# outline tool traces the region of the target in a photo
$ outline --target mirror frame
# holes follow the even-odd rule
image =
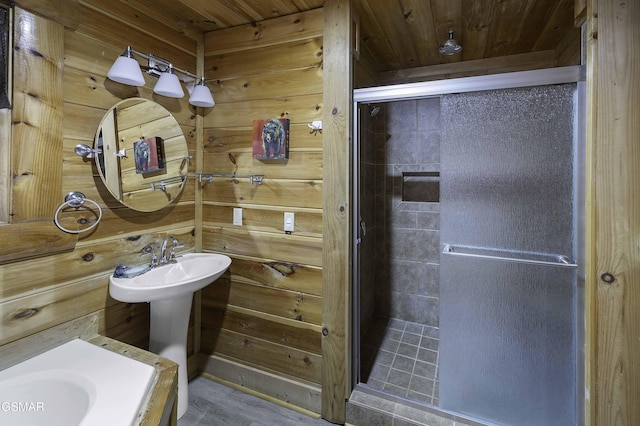
[[[108,110],[101,121],[94,138],[94,149],[101,150],[95,157],[95,163],[102,181],[113,197],[127,207],[140,212],[151,212],[159,210],[174,202],[182,192],[187,177],[189,157],[186,139],[179,124],[173,115],[161,105],[149,99],[135,97],[121,100]],[[146,155],[141,155],[139,148],[144,145]],[[150,159],[155,159],[146,169],[146,161]],[[150,145],[152,149],[146,149]]]

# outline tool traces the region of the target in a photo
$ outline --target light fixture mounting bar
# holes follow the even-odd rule
[[[190,72],[176,67],[169,61],[149,53],[149,54],[144,53],[136,50],[130,47],[130,51],[137,55],[141,56],[148,60],[149,70],[149,74],[159,76],[158,71],[162,72],[166,71],[171,64],[174,72],[178,72],[184,75],[192,78],[196,81],[200,81],[200,77]],[[164,65],[164,69],[159,68],[158,64]],[[151,71],[154,70],[155,72]]]

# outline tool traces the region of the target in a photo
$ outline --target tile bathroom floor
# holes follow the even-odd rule
[[[365,332],[361,339],[361,381],[374,388],[407,398],[438,406],[438,356],[439,332],[438,328],[391,318],[375,318]]]
[[[294,411],[216,382],[205,377],[199,376],[189,382],[189,406],[185,414],[178,421],[178,426],[316,426],[332,426],[333,424],[319,418],[314,418],[299,412]]]

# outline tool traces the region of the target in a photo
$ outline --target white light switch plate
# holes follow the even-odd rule
[[[233,225],[238,226],[242,226],[242,208],[234,208],[233,211]]]
[[[287,232],[293,232],[294,230],[294,223],[295,219],[294,217],[294,213],[290,212],[285,212],[284,215],[284,231]]]

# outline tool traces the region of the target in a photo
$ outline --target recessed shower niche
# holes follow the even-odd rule
[[[402,172],[402,201],[415,202],[426,202],[435,203],[439,202],[440,196],[440,172]]]

